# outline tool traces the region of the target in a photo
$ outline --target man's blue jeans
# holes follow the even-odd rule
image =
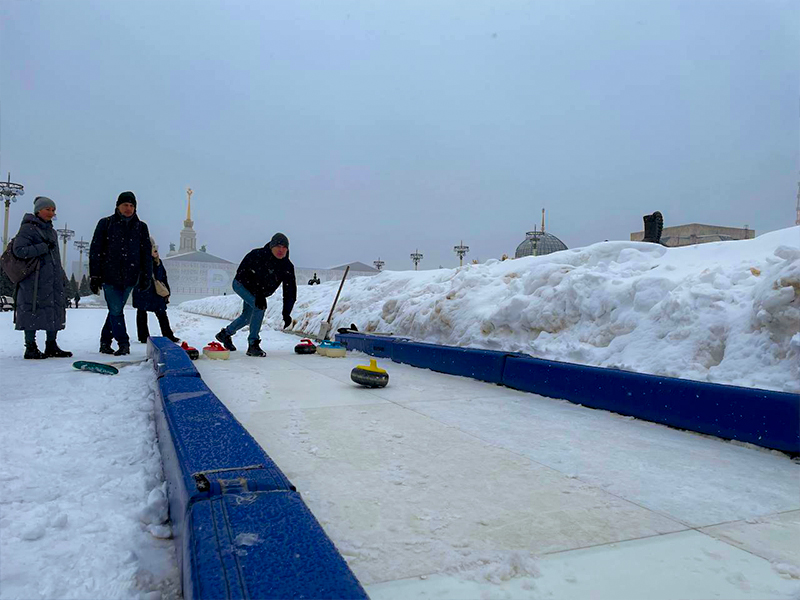
[[[112,341],[112,337],[117,340],[118,344],[130,345],[130,340],[126,328],[123,312],[124,307],[133,289],[133,286],[123,288],[107,284],[103,284],[103,290],[105,299],[108,306],[108,314],[101,333],[100,343],[110,345]]]
[[[238,280],[234,279],[232,285],[233,291],[242,298],[244,302],[242,314],[225,328],[226,332],[230,335],[234,335],[239,330],[249,324],[250,328],[248,338],[248,342],[255,342],[261,340],[259,335],[265,312],[265,310],[255,308],[255,298]]]

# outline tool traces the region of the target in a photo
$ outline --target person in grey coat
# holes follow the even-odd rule
[[[34,211],[24,215],[20,229],[14,239],[12,251],[15,256],[23,260],[38,257],[39,261],[37,270],[18,284],[15,311],[15,329],[25,331],[25,359],[40,359],[52,357],[71,357],[72,353],[60,349],[57,344],[57,332],[65,328],[66,316],[66,292],[67,279],[62,267],[58,247],[58,238],[52,223],[56,210],[55,202],[48,197],[39,196],[34,199]],[[35,337],[37,330],[46,330],[46,343],[44,353],[39,350]]]

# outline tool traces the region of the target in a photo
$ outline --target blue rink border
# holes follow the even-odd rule
[[[168,487],[170,514],[176,546],[184,599],[287,599],[291,598],[368,599],[367,594],[292,484],[275,463],[205,384],[185,351],[163,337],[151,337],[146,348],[157,375],[155,415],[159,446]]]
[[[534,358],[527,355],[414,342],[407,339],[356,333],[336,334],[336,339],[348,349],[391,359],[396,362],[450,374],[465,376],[548,397],[562,399],[588,407],[606,410],[682,429],[748,443],[796,455],[800,454],[800,395],[782,392],[709,383]]]

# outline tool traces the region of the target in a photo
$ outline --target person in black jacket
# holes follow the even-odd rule
[[[148,312],[154,312],[159,323],[162,335],[176,343],[181,341],[173,335],[167,314],[167,305],[169,301],[169,296],[163,296],[159,294],[157,285],[153,284],[147,290],[141,291],[137,289],[133,291],[133,305],[137,310],[136,320],[137,326],[137,335],[139,342],[146,343],[149,336],[148,317]],[[153,279],[163,284],[166,289],[165,293],[170,291],[167,273],[163,263],[160,258],[155,240],[151,239],[153,266]]]
[[[100,219],[95,230],[90,249],[89,266],[91,291],[96,294],[103,290],[109,312],[101,334],[99,351],[104,354],[125,355],[130,354],[130,341],[124,320],[123,309],[134,287],[142,291],[150,287],[153,274],[153,264],[148,226],[136,216],[137,201],[133,192],[127,191],[120,194],[117,200],[115,213],[111,216]],[[118,349],[115,353],[111,346],[112,337],[118,341]]]
[[[276,233],[265,247],[252,250],[244,258],[239,266],[232,285],[233,289],[244,301],[242,314],[215,336],[229,351],[236,351],[231,337],[240,329],[249,324],[248,348],[247,355],[262,357],[267,355],[260,347],[260,330],[267,304],[266,298],[274,293],[279,285],[283,285],[283,317],[284,329],[292,323],[291,312],[296,300],[297,291],[294,267],[289,258],[289,242],[287,236],[282,233]]]
[[[62,267],[58,246],[58,238],[52,223],[56,210],[55,201],[43,196],[37,196],[34,201],[33,213],[25,214],[20,229],[13,242],[12,251],[17,258],[24,259],[38,258],[38,270],[18,283],[15,308],[15,329],[24,331],[25,341],[24,359],[42,359],[52,357],[71,357],[72,353],[59,348],[56,340],[58,331],[65,328],[66,316],[66,289],[67,279]],[[38,349],[35,338],[37,330],[46,330],[46,343],[44,353]]]

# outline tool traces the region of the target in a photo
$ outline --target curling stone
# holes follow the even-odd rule
[[[381,388],[387,386],[389,379],[389,375],[385,370],[378,368],[375,359],[370,359],[370,366],[359,365],[352,369],[351,374],[351,379],[356,383],[363,386],[371,388]]]
[[[185,341],[181,343],[181,348],[187,353],[191,360],[197,360],[199,357],[199,352],[196,348],[189,346]]]
[[[318,354],[332,358],[343,357],[346,355],[346,350],[342,344],[334,341],[325,340],[320,343],[317,349]]]
[[[310,339],[306,338],[302,338],[300,343],[296,345],[294,349],[295,353],[300,354],[312,354],[316,352],[317,348]]]
[[[224,348],[224,346],[218,342],[212,341],[207,346],[203,348],[203,354],[212,359],[221,360],[225,360],[229,359],[230,355],[230,351]]]

